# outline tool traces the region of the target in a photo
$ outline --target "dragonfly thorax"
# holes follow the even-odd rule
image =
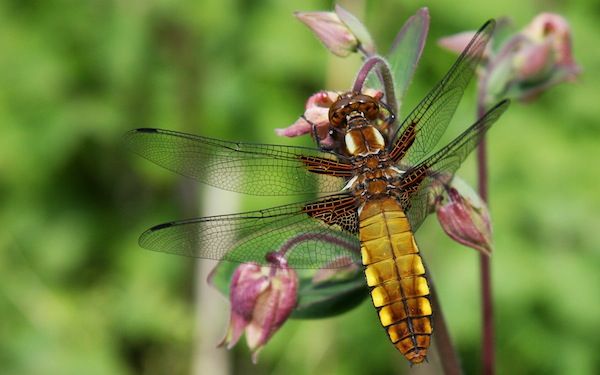
[[[377,154],[385,148],[385,140],[381,133],[372,124],[360,127],[355,127],[347,131],[344,138],[347,151],[350,155],[357,157],[359,156],[363,157],[374,154]]]

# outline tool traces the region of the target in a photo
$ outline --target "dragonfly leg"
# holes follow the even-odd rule
[[[396,116],[395,114],[389,106],[389,105],[382,101],[380,101],[379,104],[384,107],[389,114],[389,116],[383,121],[388,125],[386,126],[391,126],[394,122],[396,118]]]
[[[317,124],[307,119],[305,115],[301,115],[301,118],[311,125],[312,134],[316,142],[319,149],[324,150],[333,150],[333,147],[324,145],[321,143],[322,139],[320,137],[318,133]]]

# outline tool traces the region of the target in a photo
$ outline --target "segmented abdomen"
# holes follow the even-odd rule
[[[384,198],[365,203],[360,213],[360,236],[362,261],[365,267],[366,280],[371,290],[372,301],[378,312],[381,323],[386,330],[390,339],[397,349],[412,363],[420,363],[425,359],[432,331],[431,306],[429,299],[429,289],[422,260],[407,218],[398,201],[392,198]]]

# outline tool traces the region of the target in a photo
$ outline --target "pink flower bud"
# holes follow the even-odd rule
[[[359,45],[359,42],[357,38],[335,12],[296,12],[295,16],[309,27],[321,42],[333,53],[338,56],[343,57],[347,56],[351,53],[356,52]]]
[[[467,31],[441,38],[438,41],[438,45],[448,50],[459,54],[463,51],[474,36],[476,32],[474,31]]]
[[[515,55],[513,62],[516,72],[517,79],[524,80],[539,79],[543,77],[553,65],[553,57],[551,53],[552,52],[549,44],[545,43],[541,44],[531,44],[524,46],[519,54]]]
[[[531,23],[522,31],[522,34],[527,36],[534,42],[538,44],[550,44],[555,55],[557,64],[563,65],[574,64],[572,53],[571,40],[571,33],[569,24],[563,17],[557,14],[549,13],[541,13],[533,19]]]
[[[555,84],[559,82],[573,80],[579,73],[580,69],[575,63],[572,55],[570,27],[564,18],[556,14],[542,13],[533,19],[531,23],[520,32],[524,39],[514,56],[513,63],[519,80],[536,83],[542,85]]]
[[[572,52],[570,27],[565,19],[560,15],[549,13],[542,13],[537,16],[521,31],[501,38],[498,48],[493,51],[487,51],[487,59],[483,61],[482,79],[484,89],[481,93],[484,102],[491,103],[507,96],[525,101],[533,100],[540,94],[554,85],[567,81],[573,81],[579,74],[581,70],[574,60]],[[440,39],[439,44],[446,48],[459,53],[468,42],[472,32],[466,32]]]
[[[436,209],[438,219],[443,229],[451,238],[460,243],[475,249],[489,256],[492,250],[491,237],[491,226],[489,213],[485,205],[482,200],[476,205],[470,200],[462,196],[453,186],[448,189],[449,202],[443,205],[439,200]]]
[[[257,362],[259,352],[271,337],[283,324],[287,319],[296,305],[298,281],[295,271],[288,267],[287,263],[283,257],[272,256],[267,260],[274,265],[270,267],[262,267],[254,263],[243,263],[234,272],[230,287],[231,316],[228,331],[220,345],[226,345],[228,349],[236,345],[243,332],[245,332],[248,346],[252,352],[253,363]]]

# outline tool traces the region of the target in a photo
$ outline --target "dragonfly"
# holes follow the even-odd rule
[[[174,221],[154,226],[143,233],[138,241],[142,248],[194,257],[236,262],[252,262],[269,267],[266,253],[281,246],[281,242],[302,232],[315,240],[304,243],[301,249],[287,254],[287,265],[297,269],[313,269],[343,267],[349,258],[362,265],[372,301],[391,343],[413,364],[424,362],[426,358],[433,327],[428,278],[414,234],[430,212],[430,196],[441,184],[447,186],[457,169],[492,125],[507,109],[509,101],[501,101],[448,144],[432,152],[448,125],[493,33],[495,22],[491,19],[481,27],[449,70],[389,136],[382,135],[382,128],[389,129],[395,118],[383,100],[358,92],[342,93],[329,110],[330,131],[338,145],[332,148],[320,146],[316,148],[233,142],[165,130],[144,128],[129,131],[125,137],[126,144],[133,152],[169,170],[219,188],[244,194],[269,196],[317,194],[318,199],[247,212]],[[349,238],[355,251],[343,257],[327,242],[318,239],[332,234]]]

